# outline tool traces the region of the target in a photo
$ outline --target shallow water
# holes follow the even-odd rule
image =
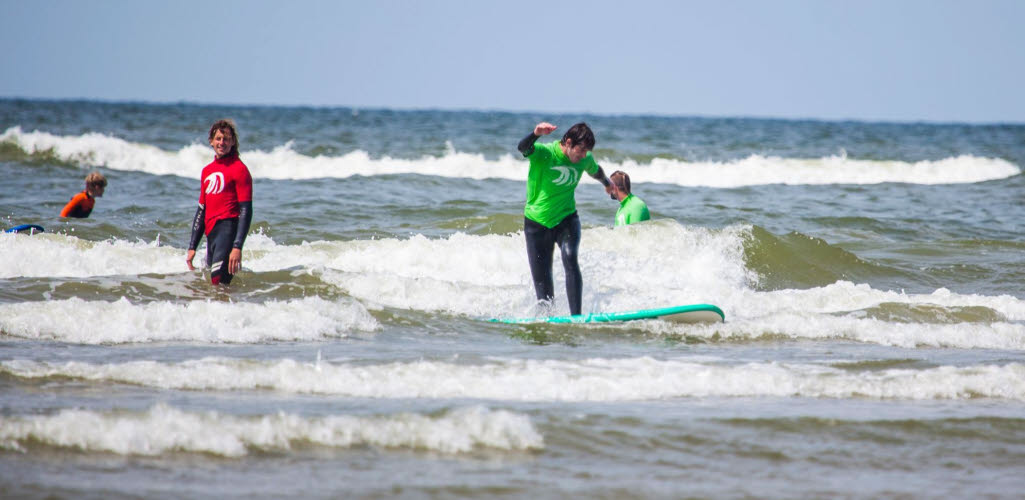
[[[1020,258],[1025,127],[612,116],[547,116],[503,113],[131,104],[3,100],[0,108],[0,215],[3,228],[27,222],[47,227],[43,235],[0,234],[0,488],[10,497],[532,497],[883,498],[1018,497],[1024,484],[1020,465],[1025,457],[1025,266]],[[725,310],[726,324],[689,326],[650,321],[601,326],[503,325],[480,320],[530,314],[534,307],[521,230],[526,162],[516,156],[515,144],[542,118],[566,127],[583,118],[597,133],[596,157],[607,172],[624,169],[653,214],[652,223],[612,229],[616,204],[589,178],[577,189],[585,311],[609,311],[708,302]],[[201,171],[212,155],[203,138],[209,123],[226,115],[239,123],[243,158],[255,176],[254,225],[243,254],[243,269],[229,289],[215,288],[182,262]],[[104,172],[110,183],[89,220],[64,220],[56,216],[92,168]],[[557,313],[566,313],[561,267],[556,265]]]

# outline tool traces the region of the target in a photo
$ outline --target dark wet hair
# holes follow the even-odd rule
[[[238,155],[239,141],[235,123],[230,119],[220,119],[211,126],[209,133],[208,140],[212,140],[214,137],[217,131],[229,131],[233,139],[233,145],[231,150],[228,155]]]
[[[618,170],[609,175],[609,179],[617,188],[619,190],[629,194],[631,193],[631,184],[629,176],[624,172]]]
[[[565,144],[567,140],[571,141],[573,145],[583,144],[587,150],[593,149],[596,141],[593,132],[587,124],[583,122],[581,122],[574,125],[565,132],[562,139],[562,143]]]

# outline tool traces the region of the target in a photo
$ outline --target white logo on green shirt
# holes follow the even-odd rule
[[[553,182],[554,184],[562,186],[563,185],[572,185],[576,183],[578,179],[578,172],[572,168],[564,166],[553,166],[552,169],[559,172],[559,176]]]

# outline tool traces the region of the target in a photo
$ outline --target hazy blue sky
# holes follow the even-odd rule
[[[292,104],[367,107],[460,109],[917,121],[1025,122],[1025,0],[970,0],[646,1],[360,1],[106,1],[0,0],[0,96],[256,104]]]

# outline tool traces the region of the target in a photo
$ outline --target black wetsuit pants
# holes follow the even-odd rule
[[[239,218],[234,218],[218,220],[207,237],[207,264],[210,269],[212,284],[230,284],[233,277],[229,272],[229,259],[239,222]]]
[[[575,211],[551,229],[530,219],[524,218],[524,228],[529,262],[537,299],[552,302],[554,298],[554,285],[552,271],[554,247],[558,244],[565,273],[567,295],[571,314],[578,316],[581,312],[582,277],[578,262],[578,250],[581,237],[581,227],[578,215]]]

